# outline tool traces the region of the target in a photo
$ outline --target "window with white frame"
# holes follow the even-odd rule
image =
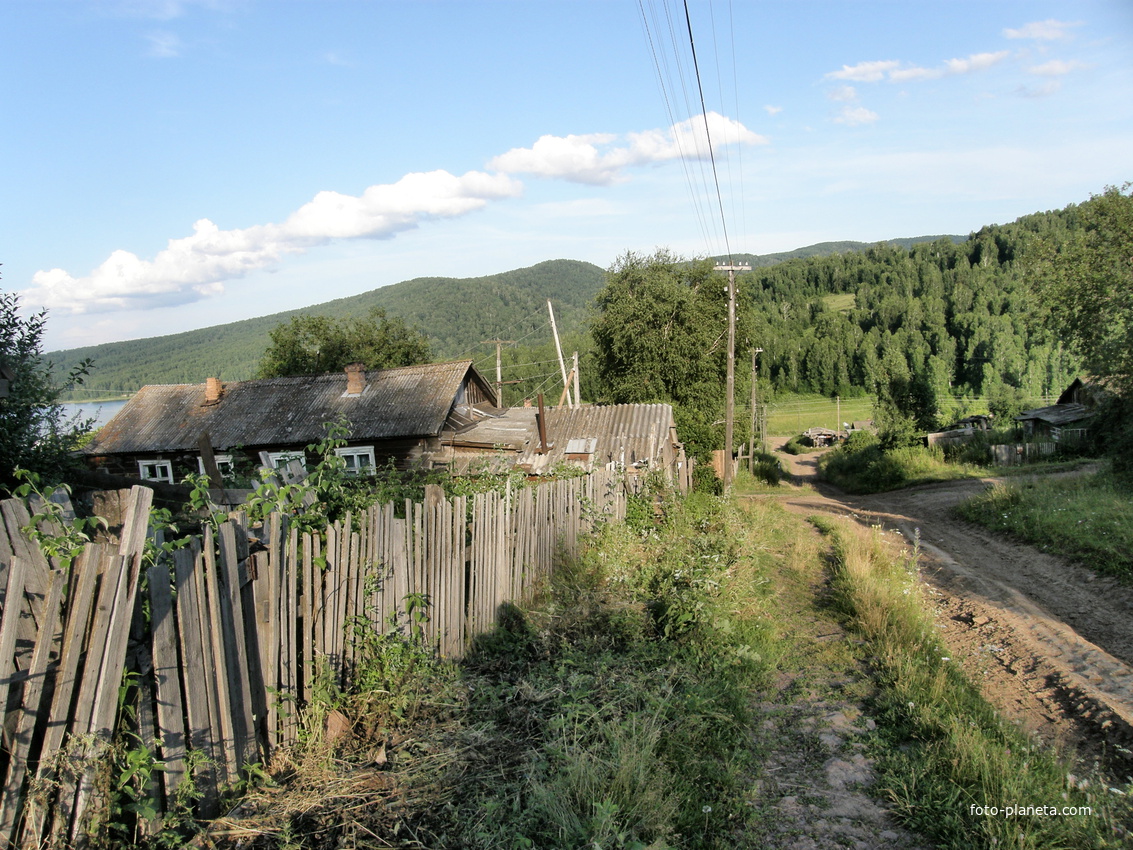
[[[172,464],[170,460],[151,459],[138,461],[140,479],[144,480],[170,483],[174,483]]]
[[[298,460],[306,470],[306,457],[305,452],[301,449],[294,449],[289,451],[271,452],[268,453],[268,459],[273,469],[278,469],[285,466],[292,460]]]
[[[335,449],[335,454],[345,460],[345,470],[347,474],[357,475],[362,474],[371,474],[376,466],[373,446],[355,446]]]
[[[230,478],[234,476],[234,461],[231,454],[214,454],[214,460],[220,473],[223,478]],[[198,457],[198,462],[199,470],[202,475],[206,473],[203,460],[203,457]]]

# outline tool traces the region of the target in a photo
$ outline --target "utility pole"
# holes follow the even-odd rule
[[[492,345],[496,345],[496,377],[497,401],[497,406],[503,408],[502,386],[501,347],[504,344],[512,344],[516,341],[495,339],[482,341],[482,344]]]
[[[757,355],[762,352],[763,348],[752,348],[752,374],[750,408],[750,433],[751,447],[749,455],[749,469],[754,469],[754,457],[756,441],[756,426],[758,402],[757,381]],[[760,445],[761,452],[763,448],[761,438]]]
[[[557,353],[564,387],[564,396],[568,406],[573,407],[571,400],[569,382],[557,329],[551,301],[548,299],[547,304]]]
[[[733,478],[732,456],[734,429],[735,340],[735,320],[736,298],[735,272],[751,271],[749,264],[732,265],[716,264],[715,271],[728,271],[728,345],[726,393],[724,486],[725,492],[730,490]]]
[[[580,405],[580,387],[579,364],[579,357],[576,350],[573,354],[573,385],[574,403],[576,407]]]

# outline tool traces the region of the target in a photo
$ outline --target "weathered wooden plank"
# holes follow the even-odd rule
[[[100,575],[97,598],[93,611],[86,645],[89,649],[81,673],[77,678],[72,721],[72,734],[77,737],[88,736],[93,729],[96,695],[103,670],[104,653],[117,596],[126,577],[125,560],[108,550],[102,550],[96,570]],[[69,775],[61,778],[57,806],[54,812],[53,838],[55,844],[65,845],[70,838],[82,776]],[[95,748],[86,748],[86,757],[95,758]]]
[[[88,730],[97,739],[86,760],[88,765],[79,782],[71,824],[71,842],[80,848],[86,844],[84,817],[94,789],[95,769],[103,748],[110,738],[118,702],[118,689],[121,683],[137,585],[137,571],[139,558],[118,556],[117,578],[111,599],[104,644],[91,642],[90,646],[96,651],[99,646],[103,647],[101,664],[93,690]]]
[[[341,598],[342,608],[343,654],[343,680],[351,673],[355,659],[353,619],[357,611],[358,596],[357,577],[361,570],[358,534],[347,524],[345,528],[344,550],[345,558],[345,568],[342,575],[343,593]]]
[[[219,730],[223,763],[222,777],[225,782],[237,779],[239,766],[237,755],[237,722],[234,712],[233,696],[231,691],[230,656],[229,644],[233,641],[230,610],[226,618],[225,611],[228,606],[223,603],[227,591],[223,589],[212,531],[207,528],[203,550],[205,587],[203,596],[206,603],[202,607],[202,615],[208,619],[203,624],[203,639],[211,644],[212,659],[216,672],[213,682],[215,687],[215,706],[210,702],[210,710],[215,707],[219,724],[213,728]]]
[[[169,799],[185,776],[186,743],[187,737],[184,724],[184,704],[179,673],[178,638],[174,620],[170,570],[163,563],[149,569],[148,573],[151,614],[153,669],[157,711],[157,724],[160,731],[160,750],[165,767],[163,777],[167,799]]]
[[[235,527],[233,523],[225,522],[219,528],[219,556],[217,560],[220,583],[220,610],[227,658],[229,698],[232,712],[236,765],[240,768],[257,760],[257,752],[251,690],[248,675],[250,661],[245,632],[245,621],[240,580]]]
[[[215,667],[212,663],[212,644],[203,638],[201,607],[208,605],[202,594],[203,582],[203,560],[199,553],[185,547],[174,552],[174,568],[178,630],[183,662],[181,670],[188,729],[189,747],[205,756],[194,777],[202,796],[197,805],[202,818],[215,818],[217,811],[217,766],[224,764],[224,755],[220,748],[219,717],[214,718],[215,708],[210,705],[210,692],[215,703]]]
[[[255,577],[250,585],[253,602],[252,606],[245,606],[245,614],[252,616],[256,624],[255,642],[266,695],[266,734],[273,747],[276,743],[277,719],[274,693],[278,693],[277,661],[278,653],[278,618],[275,609],[278,605],[277,589],[273,580],[275,570],[270,560],[270,543],[268,552],[252,553],[248,559],[249,571]]]
[[[300,640],[301,664],[299,671],[302,677],[302,698],[304,704],[309,704],[312,697],[312,687],[316,661],[315,652],[315,624],[314,619],[316,608],[314,603],[315,593],[313,556],[311,535],[305,532],[302,536],[302,562],[303,578],[302,601],[302,631]]]
[[[42,610],[42,628],[33,653],[28,678],[25,682],[21,705],[18,711],[14,732],[8,746],[11,759],[0,805],[0,835],[14,844],[22,806],[22,787],[27,774],[28,762],[36,720],[40,713],[45,680],[64,582],[63,571],[51,571],[45,600]]]
[[[23,598],[23,611],[18,625],[17,654],[17,669],[26,668],[33,649],[41,620],[41,612],[50,565],[40,549],[26,537],[22,529],[31,523],[31,516],[25,503],[18,499],[0,501],[0,514],[13,550],[13,557],[19,557],[24,561]]]
[[[5,600],[16,604],[5,604],[2,623],[0,623],[0,730],[4,730],[9,693],[14,681],[16,669],[15,654],[17,636],[21,626],[23,589],[27,570],[27,561],[19,555],[13,557],[8,573],[5,594]]]
[[[336,638],[337,628],[336,617],[337,609],[339,559],[340,550],[339,541],[339,526],[335,524],[326,530],[326,552],[324,573],[322,634],[323,652],[326,661],[336,673],[339,669],[339,661]]]
[[[292,744],[296,739],[298,728],[298,701],[301,695],[299,691],[299,674],[300,644],[299,639],[300,607],[299,600],[300,584],[299,579],[301,569],[298,528],[290,528],[289,533],[286,567],[286,582],[287,604],[286,611],[293,613],[286,617],[287,635],[287,651],[284,671],[287,690],[290,699],[286,707],[285,743]]]
[[[84,637],[89,626],[98,576],[98,569],[104,550],[102,544],[91,544],[84,548],[73,565],[70,581],[71,587],[68,601],[61,657],[56,672],[51,705],[47,710],[43,741],[39,750],[39,760],[36,778],[40,785],[47,786],[55,775],[54,760],[60,748],[71,717],[71,700],[75,690],[79,662],[84,650]],[[39,847],[49,810],[47,805],[31,805],[25,818],[24,844]]]

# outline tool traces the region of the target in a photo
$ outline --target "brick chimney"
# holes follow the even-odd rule
[[[359,362],[355,362],[345,366],[345,371],[347,378],[347,384],[346,395],[355,396],[361,394],[365,387],[365,368],[363,363]]]
[[[211,405],[218,403],[223,392],[223,385],[219,378],[215,377],[210,377],[206,380],[205,391],[205,397],[204,404]]]

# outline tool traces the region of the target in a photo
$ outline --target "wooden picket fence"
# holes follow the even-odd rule
[[[1057,452],[1058,444],[1053,442],[1032,442],[1026,443],[999,445],[990,445],[990,451],[995,464],[1001,466],[1009,466],[1042,461],[1050,458]]]
[[[0,725],[4,732],[0,758],[0,848],[84,847],[108,809],[107,754],[117,732],[126,727],[163,767],[152,774],[147,795],[157,812],[166,811],[181,783],[191,779],[197,791],[196,815],[216,817],[221,793],[249,765],[266,762],[276,748],[297,741],[302,707],[310,701],[317,674],[348,685],[366,623],[379,629],[408,629],[407,601],[429,617],[415,626],[444,657],[460,657],[475,636],[492,629],[500,603],[523,600],[548,576],[558,556],[576,554],[583,535],[602,517],[624,518],[628,479],[601,470],[579,478],[449,500],[433,487],[423,503],[381,505],[333,524],[322,534],[302,533],[278,513],[250,530],[238,515],[172,553],[147,546],[152,491],[139,487],[122,493],[126,507],[118,545],[89,544],[68,570],[58,569],[21,530],[32,520],[19,500],[0,501],[0,591]]]

